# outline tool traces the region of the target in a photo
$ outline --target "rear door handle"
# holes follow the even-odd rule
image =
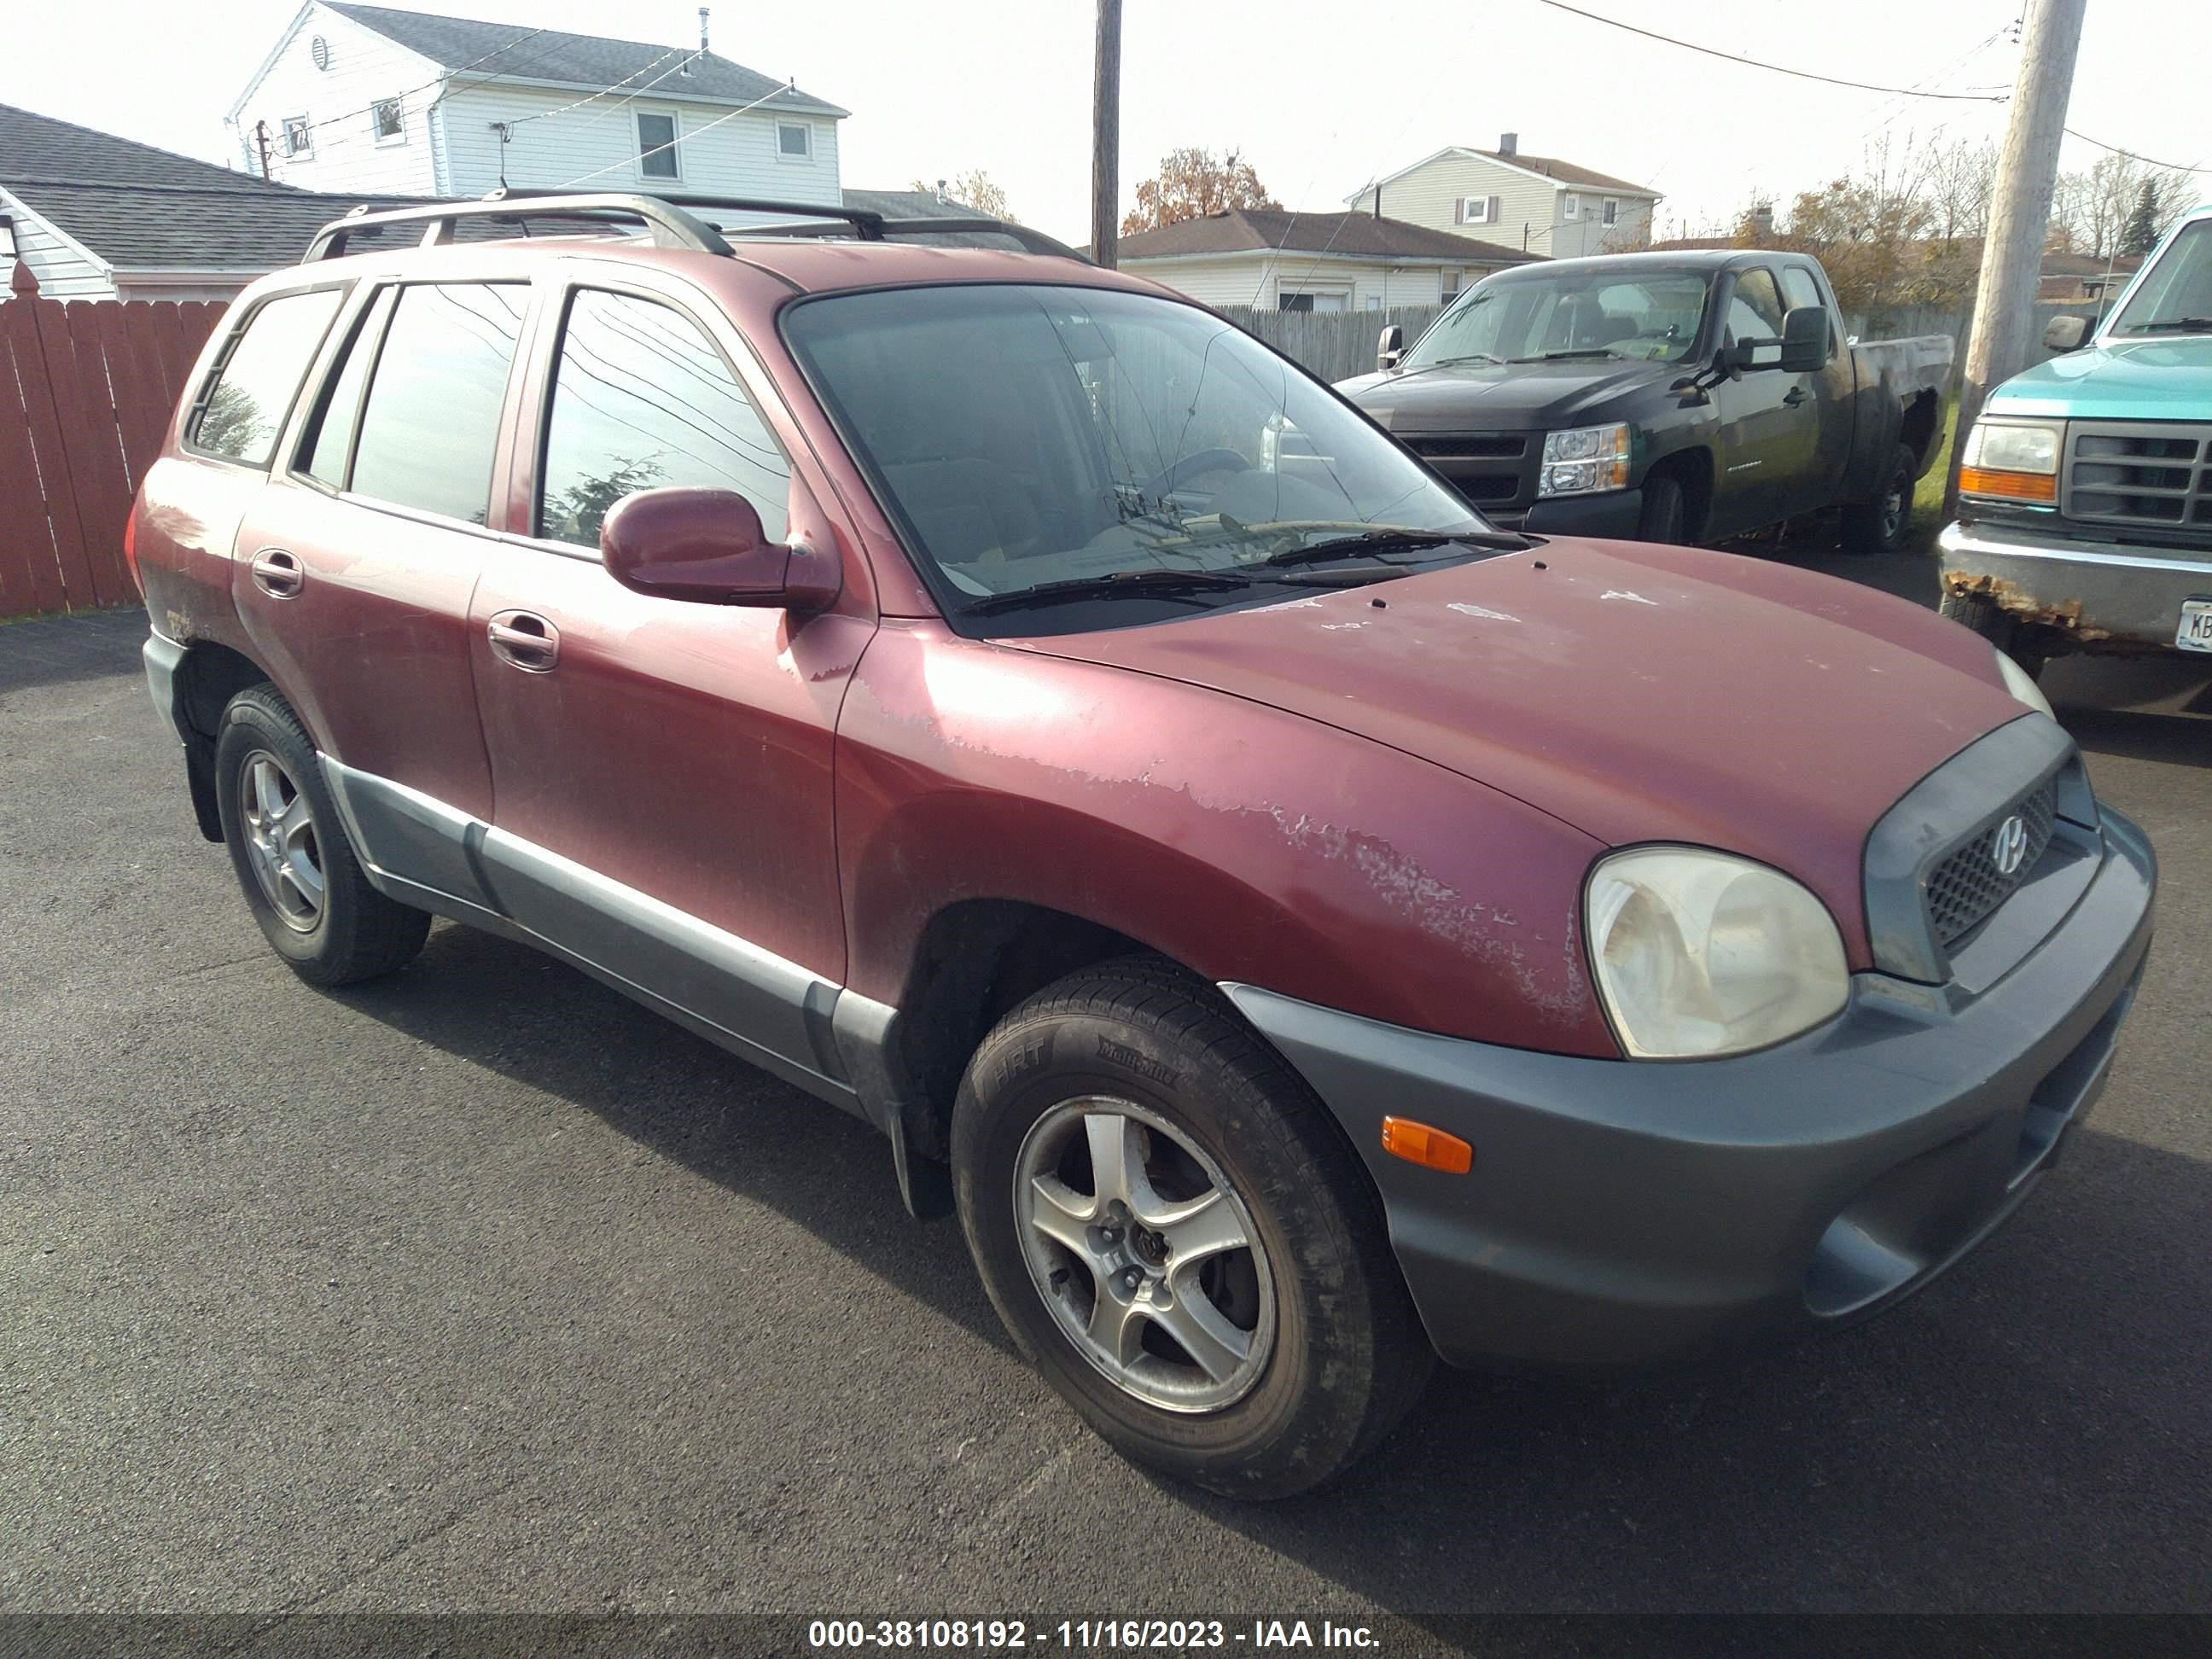
[[[1793,386],[1785,395],[1782,401],[1784,406],[1795,408],[1807,401],[1809,395],[1804,387],[1801,385]]]
[[[297,596],[304,587],[305,574],[295,555],[280,549],[264,549],[252,558],[250,568],[256,585],[272,597],[282,599]]]
[[[546,672],[556,667],[559,659],[559,637],[557,630],[542,617],[520,610],[507,610],[490,617],[486,635],[494,655],[512,666],[529,672]]]

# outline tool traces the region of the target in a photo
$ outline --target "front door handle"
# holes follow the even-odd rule
[[[1796,408],[1808,400],[1809,395],[1802,385],[1792,386],[1782,400],[1784,406]]]
[[[283,599],[297,596],[304,587],[305,574],[295,555],[280,549],[264,549],[252,560],[250,568],[256,585],[272,597]]]
[[[512,666],[532,673],[552,671],[559,660],[559,637],[557,630],[542,617],[520,610],[507,610],[494,615],[488,624],[487,635],[493,654]]]

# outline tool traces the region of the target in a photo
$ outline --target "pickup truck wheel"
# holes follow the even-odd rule
[[[1911,524],[1919,458],[1908,445],[1896,447],[1881,492],[1871,501],[1847,505],[1842,511],[1842,541],[1846,550],[1863,553],[1893,553],[1902,545]]]
[[[1638,529],[1638,539],[1644,542],[1680,544],[1686,542],[1686,497],[1680,480],[1671,473],[1661,473],[1647,480],[1644,489]]]
[[[219,725],[215,765],[217,806],[224,838],[246,901],[269,943],[302,979],[324,987],[347,984],[386,974],[411,959],[422,947],[431,917],[380,894],[365,878],[325,783],[313,744],[274,687],[263,684],[242,691],[226,707]]]
[[[963,1229],[992,1301],[1017,1342],[1095,1431],[1131,1459],[1228,1495],[1267,1499],[1318,1486],[1364,1455],[1416,1401],[1435,1363],[1389,1249],[1378,1201],[1338,1128],[1304,1083],[1200,986],[1158,964],[1127,961],[1071,975],[1012,1011],[979,1047],[960,1089],[952,1124],[953,1175]]]
[[[2049,661],[2049,653],[2032,648],[2029,641],[2038,636],[1986,595],[1945,588],[1939,599],[1939,614],[1958,623],[1990,641],[1995,647],[2011,659],[2032,678],[2039,678]]]

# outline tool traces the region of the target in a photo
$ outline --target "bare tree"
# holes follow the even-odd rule
[[[1121,234],[1133,234],[1232,208],[1275,209],[1279,208],[1241,152],[1233,149],[1218,157],[1203,148],[1185,148],[1164,156],[1157,174],[1136,186],[1136,208],[1126,216],[1121,228]]]
[[[918,192],[936,192],[942,185],[944,194],[952,201],[973,209],[982,216],[1018,222],[1006,191],[982,169],[971,169],[937,185],[917,179],[909,187]]]

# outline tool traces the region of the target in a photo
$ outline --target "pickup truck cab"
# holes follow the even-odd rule
[[[1996,641],[2033,672],[2052,655],[2071,653],[2212,653],[2212,204],[2184,216],[2094,330],[2075,317],[2048,324],[2045,343],[2059,354],[1995,387],[1960,452],[1957,520],[1940,537],[1943,612]]]
[[[1435,1360],[1526,1369],[1641,1366],[1860,1318],[1925,1285],[2025,1200],[2104,1084],[2150,938],[2154,865],[2030,684],[1983,641],[1906,601],[1789,568],[1707,551],[1505,533],[1328,389],[1202,307],[1066,253],[902,246],[874,215],[816,209],[788,233],[718,231],[683,203],[626,194],[410,209],[333,224],[304,264],[252,284],[205,350],[131,519],[154,702],[181,739],[191,801],[272,949],[313,986],[402,970],[438,915],[544,951],[883,1133],[910,1208],[953,1209],[1006,1328],[1084,1419],[1128,1455],[1229,1493],[1281,1496],[1344,1469],[1402,1416]]]
[[[1377,374],[1340,383],[1339,389],[1448,478],[1493,522],[1539,532],[1695,544],[1721,540],[1778,522],[1839,507],[1846,544],[1870,552],[1899,547],[1908,530],[1914,484],[1930,463],[1954,349],[1946,336],[1865,343],[1845,340],[1832,289],[1816,259],[1759,249],[1624,254],[1534,264],[1485,278],[1468,291],[1402,356],[1393,330],[1385,331]]]

